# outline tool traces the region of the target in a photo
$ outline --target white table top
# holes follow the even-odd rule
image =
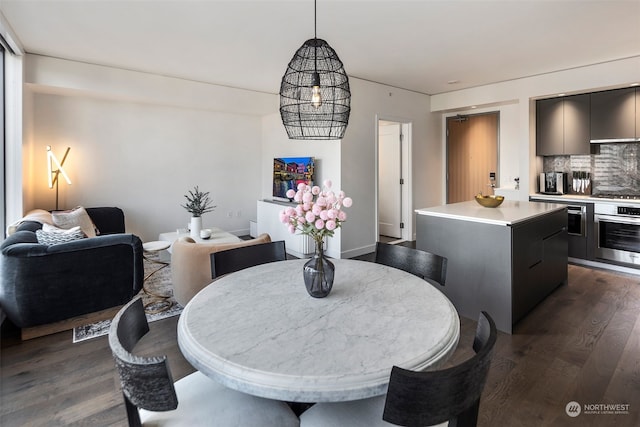
[[[237,236],[216,227],[212,227],[207,229],[212,233],[209,239],[203,239],[199,237],[193,238],[189,233],[167,232],[159,234],[159,240],[168,242],[171,244],[180,237],[191,237],[198,243],[209,244],[232,243],[239,242],[242,240]]]
[[[171,244],[169,242],[165,241],[149,241],[151,242],[147,242],[143,243],[143,250],[149,252],[158,252],[169,248]]]
[[[510,226],[556,211],[566,209],[565,205],[550,203],[540,203],[524,201],[516,201],[504,200],[502,204],[495,208],[488,208],[480,205],[474,200],[450,204],[434,207],[421,209],[417,209],[415,212],[420,215],[434,216],[438,217],[476,222],[504,226]]]
[[[450,301],[436,288],[423,280],[406,272],[370,262],[334,259],[336,271],[333,289],[329,297],[318,299],[308,296],[303,282],[302,269],[306,260],[292,260],[266,264],[237,272],[221,278],[197,294],[184,309],[178,324],[178,340],[182,353],[195,368],[231,388],[251,394],[284,401],[317,402],[354,400],[385,394],[392,365],[410,369],[422,369],[441,366],[457,347],[460,330],[458,314]]]

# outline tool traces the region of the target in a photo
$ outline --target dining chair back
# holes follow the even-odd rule
[[[447,258],[442,256],[425,251],[400,245],[396,245],[377,242],[375,256],[375,262],[381,264],[400,269],[415,275],[424,279],[429,279],[436,282],[441,286],[445,286],[447,267]]]
[[[131,352],[140,339],[148,332],[149,328],[141,298],[136,298],[122,308],[116,315],[111,323],[109,335],[109,342],[120,378],[127,416],[130,426],[141,426],[140,418],[137,408],[142,408],[153,411],[169,411],[177,408],[178,402],[166,356],[147,358],[135,357]]]
[[[225,274],[237,271],[254,266],[271,262],[286,260],[285,240],[282,240],[226,250],[210,254],[211,264],[211,278],[215,279]]]
[[[418,425],[423,426],[432,425],[448,421],[450,425],[461,427],[475,427],[477,422],[480,398],[486,382],[497,337],[497,330],[493,320],[484,310],[479,317],[473,348],[476,353],[473,357],[458,365],[444,370],[419,372],[406,370],[396,366],[392,368],[383,416],[383,420],[398,425],[409,426]]]
[[[138,356],[131,353],[138,342],[149,331],[149,327],[141,298],[137,297],[124,306],[116,315],[112,321],[109,332],[109,343],[120,379],[127,417],[129,426],[137,427],[147,423],[157,426],[166,425],[179,426],[208,425],[243,425],[298,426],[300,421],[285,403],[256,397],[229,389],[198,372],[193,373],[174,383],[166,356],[146,357]]]
[[[473,344],[475,355],[462,363],[446,369],[431,371],[411,371],[393,365],[386,395],[356,401],[336,403],[317,403],[302,414],[300,418],[302,427],[348,426],[353,427],[384,427],[390,424],[404,426],[437,426],[475,427],[477,423],[480,398],[487,379],[493,352],[497,337],[496,325],[488,313],[481,312]]]

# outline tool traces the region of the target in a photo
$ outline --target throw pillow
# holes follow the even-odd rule
[[[57,244],[64,243],[85,238],[86,237],[79,225],[68,230],[61,230],[63,229],[54,230],[51,228],[47,228],[52,231],[36,230],[36,237],[39,244],[48,245],[52,245]]]
[[[58,227],[64,229],[70,229],[76,226],[80,226],[80,227],[87,237],[96,237],[96,228],[86,210],[82,207],[77,207],[68,211],[56,211],[52,212],[53,223]]]

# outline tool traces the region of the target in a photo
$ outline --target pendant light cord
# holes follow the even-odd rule
[[[319,74],[317,72],[317,0],[314,0],[314,68],[315,74]]]

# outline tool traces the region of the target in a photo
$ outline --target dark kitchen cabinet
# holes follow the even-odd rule
[[[590,154],[590,129],[589,125],[590,117],[590,96],[585,94],[565,97],[563,105],[564,115],[564,154]]]
[[[538,100],[536,104],[536,153],[541,156],[556,155],[590,154],[590,129],[589,125],[590,115],[590,94],[583,94],[557,98]]]
[[[636,113],[636,103],[640,101],[636,101],[636,88],[626,88],[607,91],[591,93],[591,140],[605,142],[612,140],[622,140],[633,141],[638,137],[637,124],[640,119]]]
[[[564,130],[563,101],[560,97],[551,99],[538,100],[536,103],[536,151],[537,155],[548,155],[563,154],[564,150]]]
[[[562,196],[556,199],[550,199],[549,197],[539,198],[532,196],[529,201],[533,202],[565,204],[569,207],[584,207],[583,217],[581,219],[583,227],[580,234],[577,230],[573,230],[568,220],[567,234],[568,246],[568,256],[577,259],[591,260],[595,259],[595,249],[596,245],[594,219],[594,204],[587,202],[579,203],[581,202],[563,200]]]
[[[528,222],[512,227],[512,315],[514,320],[520,319],[556,288],[559,284],[566,283],[568,272],[568,249],[566,223],[566,211],[561,211],[547,216],[542,220]]]
[[[566,208],[547,212],[507,226],[488,223],[420,214],[416,215],[416,248],[445,256],[448,260],[446,285],[440,289],[452,302],[460,315],[474,319],[481,309],[490,312],[499,330],[512,334],[514,324],[523,317],[557,287],[566,282],[568,272],[567,213]]]

